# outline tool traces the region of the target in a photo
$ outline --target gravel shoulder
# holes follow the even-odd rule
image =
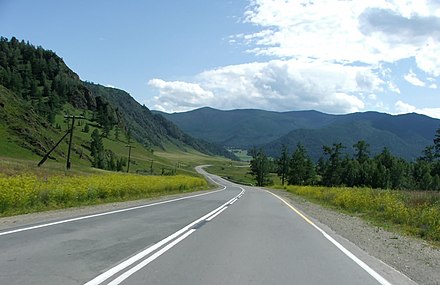
[[[436,248],[425,241],[415,238],[388,231],[382,228],[375,226],[359,217],[348,215],[322,206],[308,201],[301,197],[285,191],[279,190],[267,189],[288,200],[293,205],[308,216],[327,226],[337,234],[348,240],[369,254],[381,260],[395,269],[401,272],[419,284],[434,285],[440,284],[440,249]]]

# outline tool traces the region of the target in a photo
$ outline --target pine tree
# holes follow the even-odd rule
[[[284,185],[289,171],[289,155],[288,151],[287,146],[283,144],[280,157],[276,160],[277,168],[277,173],[280,178],[281,178],[282,184],[283,185]]]
[[[434,140],[435,154],[438,159],[440,159],[440,129],[439,127],[436,131],[436,132]]]
[[[255,179],[257,183],[257,186],[264,186],[270,184],[269,174],[270,172],[270,163],[269,159],[262,149],[259,149],[253,148],[250,152],[252,159],[250,163],[250,173]]]
[[[289,170],[287,178],[289,185],[306,185],[313,184],[315,175],[315,168],[303,145],[298,144],[296,149],[292,155],[292,157],[289,162]]]
[[[104,169],[105,167],[105,161],[104,163],[105,155],[104,146],[102,141],[102,137],[97,129],[96,129],[92,132],[91,137],[91,156],[93,157],[92,166],[97,168]]]
[[[358,161],[358,162],[362,164],[364,162],[369,159],[369,149],[368,149],[370,145],[363,140],[361,140],[352,146],[355,148],[355,157]]]
[[[322,180],[323,184],[327,186],[336,186],[341,185],[341,176],[343,168],[342,167],[341,154],[341,150],[345,147],[340,143],[334,143],[331,147],[327,146],[323,146],[324,154],[328,156],[328,163],[326,163],[326,168],[323,175]]]

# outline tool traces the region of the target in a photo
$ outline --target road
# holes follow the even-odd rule
[[[240,186],[199,170],[222,186],[220,190],[113,212],[81,217],[18,228],[3,230],[0,234],[0,284],[85,284],[89,285],[110,284],[320,284],[414,284],[403,275],[365,253],[355,246],[299,212],[280,198],[262,189]]]

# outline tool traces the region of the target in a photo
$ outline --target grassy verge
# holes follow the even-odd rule
[[[333,188],[310,186],[275,186],[276,189],[284,189],[290,192],[304,197],[321,204],[338,208],[351,213],[360,214],[364,217],[373,221],[401,229],[405,232],[428,240],[437,242],[440,241],[440,193],[426,192],[411,192],[399,191],[377,190],[365,188]]]
[[[15,176],[6,176],[0,177],[0,216],[5,216],[70,207],[84,205],[89,205],[110,202],[159,197],[159,196],[200,190],[208,188],[207,182],[202,178],[179,175],[166,177],[154,176],[145,176],[121,173],[116,174],[102,174],[67,176],[57,175],[44,178],[31,174],[27,174]]]
[[[248,164],[244,163],[230,162],[226,162],[224,163],[216,163],[209,167],[205,168],[208,172],[225,178],[229,180],[240,184],[251,185],[255,184],[254,180],[250,174],[248,174],[249,170]]]

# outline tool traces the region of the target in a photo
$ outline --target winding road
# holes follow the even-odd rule
[[[77,217],[66,220],[59,220],[23,227],[6,229],[0,232],[0,284],[85,284],[89,285],[110,284],[284,284],[416,284],[405,276],[364,252],[351,243],[299,211],[281,198],[263,189],[237,185],[207,173],[200,166],[196,169],[220,186],[217,190],[110,212]]]

